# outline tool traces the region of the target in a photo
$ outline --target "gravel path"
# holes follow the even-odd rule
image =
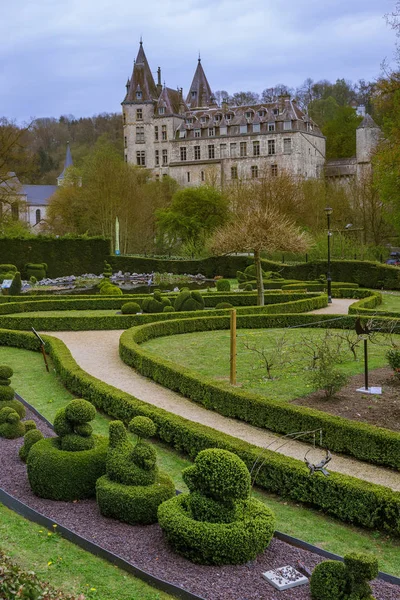
[[[311,311],[310,310],[309,314],[322,314],[343,315],[347,315],[349,306],[354,303],[358,301],[358,299],[341,299],[333,298],[332,303],[325,307]]]
[[[109,384],[142,400],[190,420],[210,427],[260,447],[265,447],[273,442],[271,449],[288,456],[303,460],[305,453],[311,448],[306,444],[293,440],[283,447],[278,449],[282,441],[280,437],[266,430],[260,429],[243,422],[225,417],[215,412],[210,411],[174,392],[144,377],[122,362],[119,356],[119,338],[123,331],[113,330],[109,331],[58,332],[46,333],[62,340],[67,346],[80,367],[93,376]],[[400,477],[398,472],[366,463],[350,458],[335,454],[329,466],[330,470],[357,477],[366,481],[386,486],[396,491],[400,491]],[[324,454],[320,448],[308,453],[308,459],[312,462],[319,462]]]
[[[58,502],[39,498],[33,495],[28,482],[25,464],[18,458],[18,450],[22,442],[22,438],[15,440],[0,439],[0,487],[29,506],[50,518],[55,522],[68,528],[159,578],[184,588],[208,600],[310,600],[309,585],[278,593],[263,579],[261,574],[268,570],[288,565],[296,566],[298,559],[311,570],[324,559],[308,551],[299,549],[277,539],[273,539],[268,549],[255,560],[245,565],[235,566],[211,567],[196,565],[173,553],[165,542],[159,524],[147,526],[131,526],[101,516],[94,500],[82,500],[78,502]],[[376,600],[398,600],[400,587],[376,579],[372,585]],[[27,410],[27,418],[33,418],[46,437],[54,435],[52,431]]]

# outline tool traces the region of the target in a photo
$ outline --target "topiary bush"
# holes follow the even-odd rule
[[[24,270],[25,270],[26,276],[29,280],[32,276],[33,277],[40,281],[46,277],[47,269],[48,268],[47,264],[43,262],[44,263],[29,263],[25,264]]]
[[[166,297],[161,295],[161,291],[155,291],[153,295],[146,298],[142,301],[142,309],[144,313],[159,313],[163,312],[165,307],[171,306],[171,301]]]
[[[0,410],[0,437],[8,439],[13,439],[21,437],[25,434],[25,425],[21,422],[19,414],[11,407],[5,407]]]
[[[22,284],[21,279],[21,275],[19,271],[17,271],[14,276],[11,285],[9,289],[9,295],[19,295],[21,294]]]
[[[128,302],[124,304],[123,304],[121,308],[122,315],[123,314],[134,314],[141,313],[141,309],[140,305],[136,302]]]
[[[216,305],[215,309],[226,309],[233,308],[233,305],[231,303],[227,302],[221,302]]]
[[[9,407],[16,411],[21,418],[25,417],[26,411],[25,406],[19,401],[15,399],[15,393],[14,389],[10,386],[11,382],[11,377],[13,376],[13,372],[12,368],[6,365],[0,365],[0,410],[5,407]]]
[[[82,399],[71,400],[66,407],[58,411],[54,420],[54,430],[59,437],[37,441],[29,450],[27,461],[28,478],[33,492],[40,497],[56,500],[73,500],[94,497],[96,480],[105,473],[105,464],[107,448],[107,439],[93,435],[90,423],[95,417],[96,411],[92,404]]]
[[[175,312],[175,310],[173,306],[171,305],[166,305],[168,306],[164,306],[163,313],[171,312]]]
[[[104,265],[103,274],[104,278],[110,278],[112,275],[112,268],[110,264],[109,264],[107,260],[104,261]]]
[[[113,284],[107,279],[102,281],[99,287],[99,293],[102,295],[117,296],[121,296],[123,295],[123,291],[117,286]]]
[[[231,290],[231,286],[229,280],[225,279],[218,279],[216,285],[217,291],[225,292],[229,292]]]
[[[205,306],[204,299],[202,295],[199,291],[191,291],[187,289],[183,289],[178,295],[175,300],[174,304],[174,308],[176,312],[185,311],[190,311],[203,310]]]
[[[376,557],[365,554],[352,553],[344,556],[344,563],[336,561],[325,561],[316,566],[314,570],[310,581],[311,595],[313,600],[374,600],[371,589],[368,582],[376,578],[378,574],[378,563]]]
[[[97,481],[96,488],[96,496],[100,511],[104,516],[114,518],[130,524],[140,523],[146,525],[157,521],[157,510],[160,504],[175,495],[175,489],[172,479],[166,474],[159,471],[156,464],[157,456],[154,448],[143,440],[156,434],[156,427],[151,419],[141,416],[136,416],[130,423],[129,428],[137,437],[136,446],[129,441],[124,424],[120,421],[110,422],[110,442],[106,464],[106,474]]]
[[[195,459],[195,464],[183,471],[183,478],[191,492],[171,499],[161,505],[158,510],[158,519],[161,527],[173,550],[194,562],[205,564],[241,564],[253,559],[268,546],[274,532],[275,520],[273,512],[260,501],[250,498],[250,474],[244,462],[236,455],[226,450],[212,448],[200,452]]]
[[[24,444],[20,447],[19,451],[19,455],[22,461],[26,463],[28,456],[30,450],[34,444],[44,438],[43,434],[37,429],[30,429],[25,433],[24,440]]]
[[[400,350],[398,350],[393,348],[389,350],[388,350],[386,354],[386,357],[389,365],[392,369],[395,377],[400,380]]]
[[[5,279],[9,280],[11,279],[12,280],[17,270],[17,266],[10,264],[0,264],[0,283],[2,283]]]

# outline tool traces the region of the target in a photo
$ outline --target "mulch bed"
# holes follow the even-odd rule
[[[95,500],[88,500],[71,503],[41,499],[33,495],[28,482],[25,464],[18,458],[18,450],[22,443],[22,438],[15,440],[6,440],[0,437],[0,487],[24,503],[55,521],[125,559],[129,562],[161,579],[168,581],[208,600],[311,600],[308,585],[281,592],[276,591],[262,577],[262,572],[287,565],[295,566],[299,560],[310,569],[323,560],[320,556],[294,547],[277,539],[273,539],[268,549],[253,562],[240,566],[208,567],[194,564],[172,552],[163,538],[162,532],[158,524],[147,526],[131,526],[100,516]],[[372,585],[376,600],[398,600],[400,595],[400,587],[376,579]],[[47,426],[27,410],[27,418],[33,418],[42,432],[47,436],[55,435]]]
[[[370,371],[369,376],[369,386],[382,386],[382,395],[374,395],[355,391],[360,387],[364,387],[364,373],[352,377],[347,385],[332,399],[327,399],[322,392],[315,392],[303,398],[297,399],[291,403],[317,409],[335,415],[349,419],[370,424],[400,432],[400,380],[395,378],[391,369],[387,368],[381,368]]]

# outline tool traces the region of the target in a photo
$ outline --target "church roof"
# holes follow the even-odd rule
[[[28,205],[32,205],[43,206],[48,204],[51,196],[55,193],[58,188],[56,185],[23,185],[22,188],[23,193],[26,195],[26,200]]]
[[[369,114],[366,114],[363,120],[358,127],[358,129],[367,128],[374,128],[379,129],[379,126],[377,125]]]
[[[128,85],[127,86],[127,92],[123,102],[132,102],[141,104],[145,102],[153,101],[158,98],[159,94],[144,51],[142,41],[140,41],[140,45],[136,60],[134,64],[132,76]],[[137,92],[141,93],[140,97],[137,97]]]
[[[193,108],[198,107],[206,107],[210,104],[213,97],[211,89],[201,64],[201,59],[199,58],[194,77],[187,96],[186,103]]]
[[[65,175],[66,169],[72,166],[73,166],[73,162],[70,147],[69,142],[67,142],[66,157],[65,156],[64,167],[62,172],[59,176],[57,180],[64,179]]]

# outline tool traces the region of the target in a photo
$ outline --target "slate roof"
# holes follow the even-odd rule
[[[358,129],[367,128],[374,128],[379,129],[378,125],[377,125],[369,114],[366,114],[363,120],[358,127]]]
[[[212,103],[213,96],[211,90],[211,89],[201,64],[201,60],[199,57],[197,66],[193,80],[191,85],[189,91],[186,101],[187,104],[192,107],[205,107]],[[192,99],[192,92],[196,92],[196,97]]]
[[[123,102],[130,102],[142,104],[142,103],[156,100],[158,98],[159,94],[144,51],[142,41],[140,41],[140,45],[137,57],[135,62],[131,79],[129,84],[127,87],[127,92]],[[140,99],[136,99],[136,92],[139,91],[143,94]]]
[[[55,192],[59,187],[55,185],[22,185],[22,193],[27,196],[27,204],[32,205],[43,206],[48,204],[50,198]]]
[[[64,167],[62,172],[59,176],[58,179],[64,179],[65,175],[66,169],[72,166],[73,166],[73,162],[70,147],[69,142],[67,142],[66,157],[64,163]]]
[[[185,112],[188,108],[182,98],[179,90],[175,90],[170,88],[164,87],[160,95],[157,105],[157,109],[160,107],[165,107],[165,114],[161,116],[165,116],[173,114],[177,115],[180,114],[180,106],[182,102],[183,104]],[[157,117],[157,110],[156,115]]]

